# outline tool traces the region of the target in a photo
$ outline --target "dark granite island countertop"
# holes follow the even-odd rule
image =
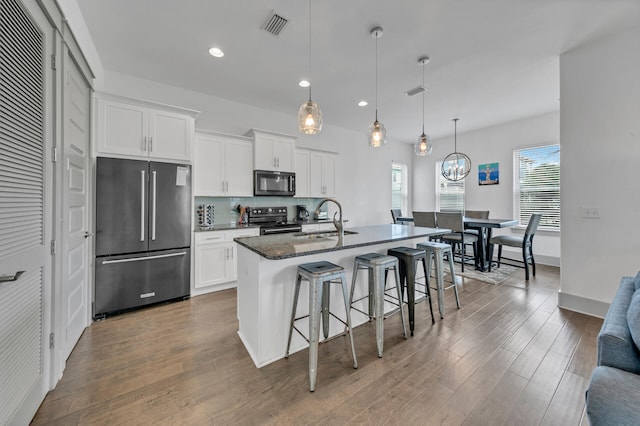
[[[234,239],[238,244],[254,252],[267,259],[276,260],[360,247],[423,237],[427,238],[432,235],[448,233],[450,230],[440,228],[436,229],[432,228],[388,224],[347,229],[343,238],[339,238],[336,232],[289,233],[255,237],[246,237]]]
[[[261,367],[284,357],[287,341],[298,265],[309,262],[328,261],[344,268],[350,288],[353,271],[354,258],[359,255],[372,252],[386,254],[388,249],[400,246],[415,247],[418,243],[427,241],[429,236],[443,233],[449,230],[389,224],[345,229],[345,236],[341,239],[328,232],[303,234],[297,233],[241,238],[237,238],[237,309],[239,324],[238,334],[257,367]],[[354,301],[368,293],[368,276],[364,272],[358,275],[355,287]],[[341,297],[334,295],[330,297],[330,311],[344,318],[345,306]],[[293,333],[290,354],[305,348],[309,345],[302,337]],[[329,338],[343,333],[344,325],[336,320],[329,320]],[[352,325],[356,326],[370,321],[368,316],[352,310]],[[298,305],[301,309],[308,305],[308,285],[301,287]],[[393,303],[385,303],[385,313],[398,308]],[[368,302],[364,299],[358,309],[363,310]]]

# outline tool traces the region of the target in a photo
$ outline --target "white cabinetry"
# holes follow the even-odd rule
[[[196,132],[194,163],[194,196],[239,196],[249,197],[253,196],[253,147],[250,139],[242,137],[202,131]]]
[[[296,152],[296,196],[301,197],[335,197],[335,171],[337,154],[323,151],[299,149]],[[301,181],[305,186],[301,188]]]
[[[303,224],[302,227],[302,232],[317,232],[332,231],[336,231],[335,225],[331,222],[322,222],[324,223],[319,223]]]
[[[256,129],[252,129],[246,135],[254,139],[254,168],[257,170],[269,170],[291,172],[295,172],[295,142],[296,138],[293,136],[275,133]]]
[[[97,155],[104,155],[125,157],[146,158],[156,160],[176,160],[186,162],[190,162],[196,116],[199,112],[190,110],[151,103],[108,94],[101,93],[95,95],[96,109],[96,119]]]
[[[232,239],[239,237],[258,236],[259,228],[248,228],[250,229],[200,232],[195,234],[194,277],[194,288],[191,293],[195,296],[206,293],[236,287],[237,273],[237,245]]]

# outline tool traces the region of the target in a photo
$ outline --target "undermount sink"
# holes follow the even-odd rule
[[[292,237],[299,239],[317,239],[334,237],[338,237],[338,231],[319,231],[317,232],[306,232],[294,233]],[[345,230],[344,235],[358,234],[359,233],[354,231]]]

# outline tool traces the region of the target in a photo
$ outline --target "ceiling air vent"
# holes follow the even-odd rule
[[[278,36],[288,23],[288,20],[285,18],[272,11],[271,15],[268,18],[265,24],[264,29],[268,32],[276,36]]]

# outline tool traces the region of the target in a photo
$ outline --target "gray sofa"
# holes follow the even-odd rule
[[[640,352],[638,348],[640,341],[640,295],[640,273],[635,277],[624,277],[606,316],[598,337],[598,351],[597,366],[593,372],[586,397],[586,410],[591,425],[640,425]]]

